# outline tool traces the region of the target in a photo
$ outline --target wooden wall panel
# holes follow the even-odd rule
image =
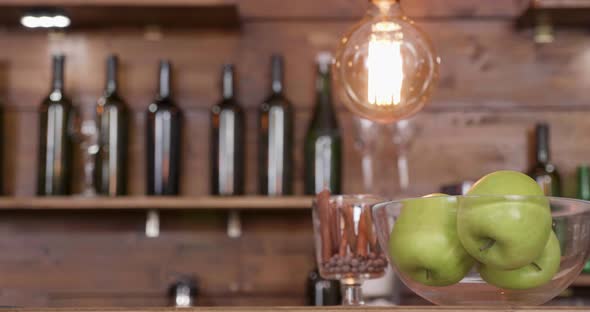
[[[37,106],[48,90],[50,54],[59,51],[67,54],[66,76],[68,92],[87,114],[92,108],[104,85],[104,61],[107,54],[115,51],[121,58],[121,90],[132,111],[129,169],[129,193],[144,194],[144,111],[155,93],[157,60],[169,57],[175,66],[174,94],[187,119],[184,127],[182,195],[205,195],[209,188],[209,108],[219,97],[219,71],[224,62],[236,62],[239,73],[239,98],[247,113],[247,193],[254,194],[257,189],[257,162],[256,109],[268,91],[269,54],[277,51],[286,55],[288,96],[296,107],[295,191],[301,195],[303,175],[302,144],[314,103],[314,58],[318,51],[333,49],[340,34],[347,29],[365,5],[365,1],[324,1],[316,11],[317,1],[280,2],[265,0],[239,0],[244,25],[237,31],[162,31],[160,40],[152,40],[141,31],[120,29],[48,35],[42,32],[0,31],[0,92],[5,110],[3,184],[7,195],[29,196],[35,193],[37,138]],[[202,305],[235,304],[303,304],[304,277],[314,264],[310,214],[306,212],[244,214],[244,236],[236,241],[225,237],[225,214],[169,213],[162,215],[162,237],[151,241],[143,237],[144,213],[87,212],[89,213],[5,213],[0,220],[0,248],[8,252],[0,253],[0,305],[54,306],[165,305],[165,289],[179,274],[198,274],[202,283]],[[553,156],[564,177],[567,195],[573,195],[575,165],[590,161],[589,129],[590,109],[586,94],[590,83],[589,42],[583,32],[557,30],[555,44],[536,46],[527,32],[515,32],[511,18],[527,1],[449,1],[427,0],[403,2],[430,35],[442,58],[441,82],[431,105],[412,120],[418,133],[409,153],[411,196],[438,191],[439,185],[478,177],[490,171],[502,169],[526,170],[528,163],[528,133],[537,121],[548,121],[552,127]],[[386,129],[378,137],[376,186],[370,191],[392,197],[400,197],[395,160],[396,152]],[[352,117],[337,100],[340,124],[345,138],[345,193],[363,192],[359,152],[355,149]],[[79,185],[81,170],[76,170]]]
[[[116,304],[141,306],[165,305],[168,288],[181,276],[193,276],[199,279],[201,304],[228,304],[237,299],[276,296],[275,302],[281,301],[285,304],[302,304],[306,274],[313,265],[313,243],[310,231],[311,217],[309,212],[284,214],[243,215],[244,235],[241,239],[230,239],[225,234],[225,215],[212,213],[161,213],[162,231],[160,238],[151,239],[144,236],[144,213],[90,212],[75,214],[60,212],[42,212],[32,215],[21,212],[4,213],[0,225],[0,247],[8,252],[0,254],[0,266],[3,275],[0,286],[3,290],[0,300],[1,305],[31,306],[104,305]]]
[[[171,6],[209,6],[233,4],[237,5],[241,16],[246,21],[261,19],[350,19],[362,17],[368,6],[368,1],[360,0],[324,0],[320,1],[308,0],[289,1],[271,0],[167,0],[166,3]],[[531,0],[506,0],[484,1],[460,0],[402,0],[402,5],[410,16],[434,18],[439,17],[514,17],[526,8]],[[13,6],[29,5],[33,6],[42,5],[98,6],[103,5],[140,6],[161,5],[163,0],[1,0],[0,5]]]

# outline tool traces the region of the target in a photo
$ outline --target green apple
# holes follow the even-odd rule
[[[390,237],[389,250],[392,261],[397,268],[411,279],[422,284],[432,286],[447,286],[457,283],[468,273],[475,263],[474,259],[465,251],[458,237],[456,228],[457,206],[456,198],[443,194],[433,194],[426,198],[406,200],[396,221]]]
[[[534,262],[523,267],[513,270],[499,270],[483,264],[479,266],[478,270],[482,278],[487,282],[498,287],[508,289],[528,289],[541,286],[549,282],[559,270],[561,253],[558,239],[554,233],[552,232],[540,257],[534,260]]]
[[[468,192],[466,197],[462,198],[459,204],[457,220],[457,228],[460,239],[464,247],[470,255],[483,264],[494,268],[508,270],[519,268],[532,262],[541,255],[548,240],[551,231],[552,219],[549,204],[538,184],[531,178],[521,173],[513,171],[499,171],[488,175],[479,180]],[[505,197],[484,195],[510,195]]]
[[[516,195],[539,196],[544,196],[544,192],[535,180],[520,172],[507,170],[501,170],[488,174],[477,181],[470,189],[466,195]]]

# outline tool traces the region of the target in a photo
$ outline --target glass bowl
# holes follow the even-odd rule
[[[561,253],[559,269],[549,282],[534,288],[524,289],[506,289],[494,286],[484,281],[476,270],[480,264],[475,264],[469,273],[458,283],[448,286],[427,286],[415,281],[407,274],[401,271],[394,262],[390,250],[390,236],[403,207],[419,207],[432,202],[432,197],[410,199],[379,203],[372,207],[373,219],[380,246],[385,252],[392,267],[407,287],[423,298],[435,304],[442,305],[483,305],[506,306],[522,306],[539,305],[547,302],[563,292],[580,274],[589,255],[590,239],[590,202],[572,199],[535,196],[451,196],[434,198],[455,206],[459,216],[462,212],[488,205],[517,205],[529,203],[550,204],[553,223],[552,228],[558,239]],[[493,218],[488,218],[486,223],[497,227],[502,225]]]

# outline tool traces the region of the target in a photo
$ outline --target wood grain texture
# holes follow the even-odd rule
[[[343,307],[281,307],[277,306],[275,307],[213,307],[191,308],[183,309],[183,311],[193,312],[219,312],[223,311],[234,312],[264,312],[268,311],[291,312],[315,312],[313,311],[324,312],[355,311],[378,312],[425,312],[448,311],[497,312],[495,311],[510,312],[517,312],[521,311],[536,312],[552,312],[575,311],[585,311],[584,307],[488,307],[484,306],[478,307],[447,306],[445,307],[421,307],[415,306],[393,307],[349,307],[351,308]],[[159,312],[178,311],[173,309],[160,308],[138,309],[102,309],[91,308],[87,309],[81,309],[76,311],[89,312]],[[71,309],[55,309],[44,308],[40,309],[6,309],[6,311],[13,312],[65,312],[74,311]]]
[[[0,6],[15,6],[20,7],[44,5],[71,6],[87,6],[91,7],[108,6],[126,6],[145,7],[165,5],[172,6],[202,7],[236,5],[243,20],[264,19],[356,19],[362,16],[368,6],[368,2],[363,0],[324,0],[319,2],[312,0],[285,1],[275,0],[168,0],[164,2],[160,0],[0,0]],[[402,5],[408,15],[416,17],[457,17],[461,18],[470,17],[515,17],[528,6],[529,0],[506,0],[484,1],[460,0],[402,0]]]
[[[578,277],[572,284],[573,287],[586,287],[590,286],[590,275],[588,275],[583,273],[583,274]]]
[[[66,69],[67,88],[77,104],[90,109],[101,93],[104,82],[104,59],[109,52],[119,53],[122,64],[121,75],[122,93],[133,111],[130,148],[130,192],[134,195],[144,194],[144,110],[155,92],[157,59],[169,57],[175,66],[175,97],[185,112],[187,123],[183,156],[185,172],[182,179],[182,194],[190,197],[208,194],[208,108],[218,99],[219,69],[224,62],[236,62],[240,75],[240,101],[247,110],[248,136],[247,160],[248,194],[256,193],[256,107],[268,91],[268,58],[272,52],[282,52],[287,58],[286,93],[297,108],[298,122],[296,148],[296,173],[301,174],[301,144],[314,102],[313,85],[313,59],[318,51],[332,49],[339,35],[350,24],[339,22],[288,22],[248,22],[240,33],[219,31],[203,32],[167,32],[160,41],[145,40],[141,32],[127,31],[68,34],[64,37],[46,36],[39,33],[4,33],[0,41],[6,47],[19,46],[23,54],[7,48],[0,51],[0,76],[6,83],[4,91],[7,127],[18,129],[16,136],[7,138],[6,193],[25,196],[34,194],[36,142],[36,107],[47,90],[49,55],[57,50],[68,54]],[[559,33],[554,45],[536,46],[525,33],[515,32],[507,20],[451,20],[421,23],[432,35],[443,59],[440,85],[431,104],[415,121],[419,124],[424,123],[426,132],[434,138],[417,138],[416,149],[434,145],[444,149],[440,159],[422,163],[426,156],[420,153],[410,159],[413,167],[412,179],[417,193],[434,191],[441,184],[469,178],[476,178],[491,168],[527,168],[524,133],[536,120],[551,119],[556,132],[561,132],[560,126],[578,125],[585,119],[590,107],[586,97],[590,74],[586,54],[589,44],[581,34],[573,31]],[[359,180],[358,156],[354,149],[350,117],[338,102],[347,143],[346,158],[351,159],[345,184],[347,192],[358,191]],[[561,154],[558,147],[554,154],[566,175],[570,175],[577,163],[585,161],[585,148],[570,156]],[[489,151],[500,147],[491,143],[510,146],[512,154],[505,153],[492,161]],[[449,141],[442,135],[451,135],[456,138],[458,133],[466,138],[442,146],[436,140]],[[467,139],[474,130],[485,137],[476,141]],[[577,130],[571,140],[584,140],[583,131]],[[474,159],[463,168],[454,168],[465,158]],[[297,176],[296,194],[301,194],[301,177]],[[502,140],[519,138],[517,145],[509,145]],[[577,111],[576,115],[567,116],[563,109]],[[467,157],[460,151],[473,150],[474,155]],[[435,125],[439,128],[434,131],[427,130]],[[555,139],[557,145],[567,141]],[[478,127],[480,118],[485,123]]]
[[[239,27],[239,17],[236,5],[213,5],[185,6],[156,5],[148,6],[126,5],[85,5],[81,3],[77,5],[60,5],[60,9],[70,18],[71,23],[68,29],[88,30],[97,29],[110,29],[117,27],[143,28],[148,27],[164,27],[170,29],[178,29],[195,28],[200,29],[215,28],[230,29]],[[22,29],[20,20],[23,15],[31,7],[27,5],[23,6],[4,5],[0,4],[0,25],[7,28]]]
[[[193,200],[209,194],[209,109],[219,98],[219,74],[223,62],[236,62],[239,75],[239,99],[247,113],[247,194],[254,195],[257,190],[257,107],[268,91],[269,54],[279,52],[286,56],[286,91],[296,109],[295,160],[295,194],[302,194],[302,145],[314,103],[314,58],[318,51],[333,50],[340,35],[363,13],[366,0],[287,1],[254,0],[218,1],[238,4],[242,20],[241,29],[177,30],[163,28],[155,33],[129,29],[106,29],[89,32],[51,33],[0,29],[0,92],[4,108],[4,160],[2,175],[5,194],[27,198],[35,193],[37,141],[37,106],[48,90],[50,54],[66,52],[66,90],[87,115],[104,88],[104,61],[108,53],[118,53],[121,61],[121,92],[131,109],[128,187],[133,197],[145,194],[144,128],[146,107],[155,94],[157,60],[168,57],[174,65],[174,97],[185,112],[181,196],[174,205],[193,205]],[[163,211],[161,215],[162,236],[154,241],[144,237],[145,211],[116,212],[88,210],[77,213],[62,211],[1,211],[0,232],[0,305],[37,306],[166,306],[166,290],[180,275],[198,275],[202,288],[201,305],[303,305],[305,276],[315,264],[310,212],[304,209],[279,213],[268,210],[242,214],[244,235],[235,241],[226,237],[226,212]],[[409,152],[411,192],[400,192],[390,131],[384,127],[375,138],[376,182],[370,191],[394,198],[436,192],[440,185],[479,177],[491,171],[502,169],[525,170],[529,164],[529,132],[537,121],[549,121],[552,131],[552,155],[564,178],[567,196],[573,196],[575,166],[590,161],[590,104],[587,96],[590,85],[590,44],[584,32],[557,29],[555,44],[536,46],[529,32],[515,30],[513,18],[529,1],[422,0],[402,2],[409,14],[419,17],[418,24],[430,34],[442,60],[440,85],[430,106],[411,121],[418,131]],[[344,189],[347,194],[364,192],[352,117],[337,100],[340,126],[344,136]],[[139,0],[47,0],[42,2],[94,5],[105,3],[139,4]],[[216,0],[171,0],[173,4],[194,5],[215,4]],[[41,0],[0,0],[0,5],[38,4]],[[76,165],[76,185],[80,185],[81,167]],[[161,0],[146,0],[143,5],[156,5]],[[54,208],[41,200],[37,205]],[[114,201],[107,205],[131,205]],[[414,311],[429,311],[425,308],[408,308]],[[160,205],[157,199],[148,205]],[[31,203],[19,202],[23,208]]]
[[[237,239],[228,238],[225,232],[226,214],[206,212],[161,212],[161,236],[155,239],[144,237],[145,212],[89,212],[74,214],[64,212],[30,213],[22,212],[4,212],[0,221],[0,248],[13,251],[0,254],[0,266],[4,272],[0,285],[3,290],[1,298],[3,305],[24,306],[166,306],[168,288],[183,275],[198,278],[200,288],[199,301],[202,305],[263,304],[282,305],[302,305],[306,275],[313,266],[313,242],[310,230],[311,218],[309,212],[242,214],[243,236]]]

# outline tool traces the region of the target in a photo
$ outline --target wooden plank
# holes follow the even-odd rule
[[[165,211],[161,215],[161,236],[154,239],[144,237],[145,213],[132,211],[123,212],[95,211],[82,214],[74,214],[63,211],[40,212],[13,211],[4,213],[0,222],[0,247],[14,252],[0,254],[0,271],[3,276],[0,286],[4,290],[0,296],[1,303],[23,306],[97,306],[112,306],[116,305],[133,306],[165,305],[169,288],[180,276],[191,276],[199,279],[199,304],[229,305],[238,304],[303,304],[306,273],[285,271],[284,261],[288,261],[290,267],[309,271],[315,262],[309,212],[276,213],[265,211],[254,214],[242,214],[243,234],[242,238],[228,238],[226,232],[226,213]],[[283,264],[272,260],[279,259]]]
[[[572,284],[573,287],[590,287],[590,275],[584,274],[584,273],[580,275]]]
[[[583,307],[492,307],[490,306],[486,307],[444,306],[431,307],[408,306],[399,306],[397,307],[363,307],[361,311],[376,312],[424,312],[447,311],[462,311],[485,312],[499,311],[508,312],[528,311],[533,312],[551,312],[574,311],[583,311],[587,309]],[[232,311],[239,312],[275,311],[284,312],[299,312],[312,311],[327,312],[350,311],[359,311],[359,307],[277,307],[209,307],[191,308],[183,309],[183,311],[208,312]],[[178,311],[170,308],[151,308],[135,309],[131,308],[127,309],[103,309],[90,308],[86,309],[81,309],[76,311],[89,312],[159,312]],[[9,312],[63,312],[75,311],[72,309],[63,309],[41,308],[39,309],[5,309]]]
[[[99,209],[104,210],[124,210],[128,209],[135,210],[155,209],[164,210],[193,210],[197,209],[228,210],[232,209],[245,210],[303,209],[310,209],[312,197],[274,197],[248,196],[246,197],[122,197],[118,198],[98,197],[85,198],[75,197],[0,197],[0,209],[11,210],[91,210]]]
[[[531,2],[533,8],[549,9],[558,8],[590,8],[590,2],[586,0],[535,0]]]
[[[169,58],[175,67],[174,80],[174,97],[183,109],[209,109],[219,98],[219,78],[221,65],[226,62],[236,62],[239,80],[239,100],[246,108],[255,109],[268,93],[268,70],[270,53],[281,52],[286,56],[286,93],[297,108],[311,108],[314,103],[313,83],[314,75],[314,58],[319,51],[333,51],[340,35],[351,25],[345,22],[254,22],[245,24],[241,33],[217,31],[205,32],[165,32],[159,41],[146,40],[142,31],[99,32],[90,34],[74,33],[50,39],[40,33],[6,32],[0,39],[0,44],[9,48],[0,51],[0,75],[7,83],[4,102],[9,109],[34,111],[48,91],[50,53],[60,51],[68,55],[66,63],[66,89],[76,104],[92,105],[100,95],[104,86],[104,60],[109,52],[119,53],[121,60],[121,92],[131,108],[143,112],[155,94],[157,60],[163,57]],[[488,110],[557,109],[565,107],[576,109],[590,109],[586,95],[590,67],[585,56],[590,46],[583,33],[573,32],[556,32],[556,44],[537,46],[526,33],[515,32],[512,21],[500,20],[480,20],[474,21],[453,20],[423,22],[419,23],[432,38],[442,61],[439,86],[427,110]],[[15,53],[14,46],[22,47],[22,53]]]
[[[121,3],[114,5],[107,4],[97,5],[83,3],[73,4],[64,3],[58,6],[71,21],[68,30],[88,30],[122,28],[134,28],[157,27],[169,29],[213,28],[230,29],[239,27],[239,18],[237,9],[235,5],[217,3],[193,5],[169,5],[165,3],[154,5],[143,6]],[[24,29],[20,22],[21,17],[31,8],[27,5],[5,5],[0,2],[0,25],[5,28],[10,28],[20,30]]]
[[[0,5],[20,7],[21,6],[87,6],[91,7],[106,6],[143,6],[145,7],[166,5],[173,6],[190,6],[195,7],[208,6],[231,5],[235,4],[237,0],[168,0],[164,1],[160,0],[0,0]]]
[[[537,121],[548,121],[552,127],[552,155],[562,175],[566,196],[575,196],[575,170],[577,165],[588,162],[589,147],[587,134],[590,130],[587,121],[590,117],[590,111],[579,111],[574,114],[564,111],[523,111],[513,112],[424,112],[415,117],[415,122],[419,131],[409,154],[411,194],[420,195],[436,192],[441,185],[469,179],[476,179],[491,171],[502,169],[527,170],[529,163],[530,140],[527,134]],[[208,113],[196,111],[192,114],[187,114],[192,138],[187,134],[183,151],[184,168],[182,196],[193,197],[205,196],[208,192],[208,142],[208,117]],[[13,185],[14,194],[25,197],[31,196],[35,193],[36,141],[27,136],[26,126],[22,123],[23,131],[15,149],[5,152],[10,161],[7,165],[16,168],[12,175],[3,176],[7,185]],[[399,196],[399,187],[395,162],[396,151],[391,141],[389,132],[384,128],[378,137],[379,147],[375,155],[379,168],[372,192],[394,197]],[[354,129],[350,114],[342,112],[339,117],[344,135],[344,192],[351,193],[366,192],[363,187],[359,151],[355,148]],[[257,193],[257,156],[256,112],[248,112],[247,155],[247,193],[252,195]],[[294,176],[296,194],[303,194],[303,153],[302,146],[311,111],[303,110],[296,114],[297,124],[301,125],[296,132],[294,153],[295,159]],[[131,169],[134,173],[128,182],[133,195],[142,195],[144,187],[143,170],[143,135],[139,129],[132,138]],[[35,125],[34,115],[24,119]],[[78,171],[77,182],[81,178]]]
[[[0,6],[16,6],[20,7],[27,6],[51,5],[60,6],[128,6],[145,7],[165,5],[170,6],[178,6],[197,7],[210,6],[237,5],[243,18],[247,20],[258,19],[281,19],[308,18],[320,19],[333,18],[354,20],[363,16],[368,6],[367,1],[347,0],[326,0],[319,2],[311,0],[299,0],[298,3],[272,0],[133,0],[0,0]],[[402,1],[402,6],[409,15],[415,17],[491,17],[517,17],[527,5],[530,0],[501,0],[489,1],[481,0],[477,1],[469,0],[430,0]]]

